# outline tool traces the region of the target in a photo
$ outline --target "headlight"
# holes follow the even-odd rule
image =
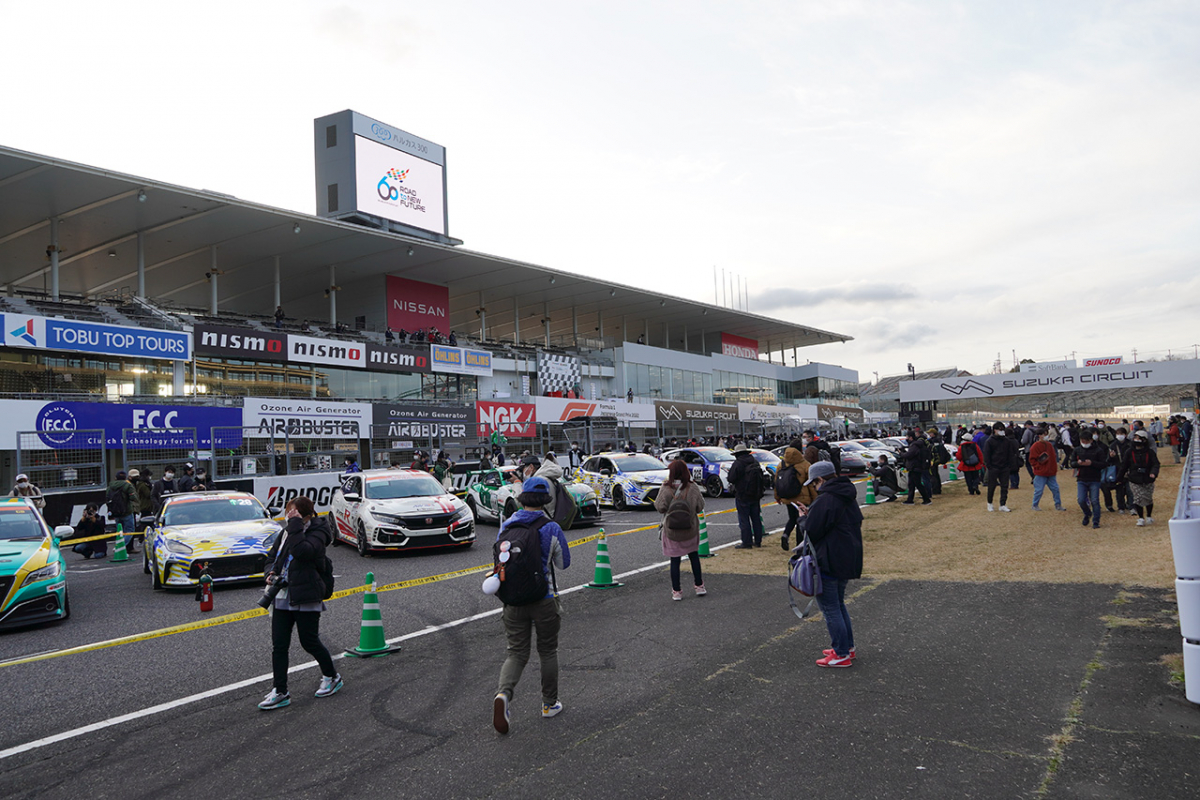
[[[451,521],[459,521],[474,518],[469,507],[464,506],[464,507],[457,511]]]
[[[376,512],[372,511],[371,516],[378,521],[386,524],[395,525],[401,525],[401,517],[397,515]]]
[[[47,565],[32,572],[27,575],[22,584],[22,588],[36,582],[52,579],[57,577],[61,574],[62,568],[61,560]]]
[[[269,534],[263,539],[262,544],[263,547],[268,550],[273,547],[281,532],[277,530]]]
[[[191,555],[193,551],[192,547],[180,541],[171,539],[167,539],[165,542],[165,546],[170,552],[182,555]]]

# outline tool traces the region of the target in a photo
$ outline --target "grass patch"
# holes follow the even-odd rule
[[[1182,653],[1174,653],[1164,655],[1158,660],[1167,668],[1169,676],[1168,683],[1173,687],[1184,688],[1185,684],[1184,665]]]

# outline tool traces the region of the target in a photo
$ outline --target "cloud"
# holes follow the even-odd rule
[[[858,283],[860,284],[813,288],[784,288],[758,294],[752,298],[752,308],[756,311],[771,311],[779,309],[796,307],[809,308],[832,302],[873,303],[888,303],[900,300],[912,299],[918,295],[909,287],[880,284]]]

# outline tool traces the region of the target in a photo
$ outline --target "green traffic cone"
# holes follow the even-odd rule
[[[866,489],[865,504],[872,505],[877,503],[874,488],[874,481],[872,478],[868,478],[866,484]]]
[[[710,550],[706,520],[704,512],[702,510],[699,514],[699,540],[698,555],[702,558],[711,558],[716,556]]]
[[[366,574],[365,584],[368,588],[363,597],[363,614],[358,647],[345,651],[345,656],[364,658],[383,656],[402,650],[399,645],[389,646],[386,642],[373,572]]]
[[[587,584],[587,588],[616,588],[625,584],[613,582],[613,578],[606,537],[604,530],[600,528],[599,539],[597,543],[596,562],[593,583]]]
[[[118,523],[116,538],[114,544],[114,551],[113,555],[109,560],[112,562],[124,562],[129,560],[124,537],[122,525]]]
[[[954,481],[958,480],[958,474],[957,474],[954,462],[949,462],[948,469],[948,481]]]

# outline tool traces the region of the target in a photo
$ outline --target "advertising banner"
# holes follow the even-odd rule
[[[468,435],[468,429],[476,423],[476,410],[471,407],[413,404],[377,404],[373,406],[373,422],[375,426],[387,425],[385,436],[401,439],[442,437],[440,438],[465,439]],[[377,426],[373,435],[377,436],[381,433]]]
[[[284,362],[287,357],[287,334],[242,328],[197,323],[194,327],[195,351],[197,355],[224,357],[239,359]]]
[[[491,357],[491,353],[487,351],[433,344],[431,348],[431,362],[433,371],[438,372],[482,376],[491,376],[493,372]]]
[[[675,401],[655,401],[656,418],[661,421],[721,420],[739,420],[738,410],[735,406],[727,405],[710,405],[695,403]]]
[[[536,434],[536,408],[535,404],[512,403],[492,401],[480,401],[476,403],[477,410],[478,434],[480,438],[488,436],[495,431],[509,438],[534,438]]]
[[[256,427],[263,436],[273,433],[280,438],[286,435],[291,438],[364,438],[368,436],[368,426],[372,418],[371,405],[366,403],[352,403],[286,398],[246,398],[239,422],[226,424],[239,424],[247,428]],[[246,436],[254,435],[247,431]]]
[[[558,392],[564,392],[576,388],[580,383],[580,365],[579,358],[575,356],[548,353],[539,350],[537,356],[537,373],[539,393]]]
[[[445,216],[443,166],[360,136],[355,136],[355,162],[358,211],[417,228],[441,234],[446,233]]]
[[[432,284],[388,274],[385,278],[387,325],[394,331],[406,330],[411,332],[421,329],[435,328],[444,335],[449,333],[449,290],[447,286]]]
[[[104,429],[107,447],[119,448],[124,429],[143,429],[160,428],[177,429],[194,428],[200,449],[211,448],[211,428],[241,425],[242,410],[237,408],[178,405],[143,405],[76,402],[52,402],[43,404],[36,414],[33,428],[23,428],[45,432],[41,438],[49,447],[64,448],[95,445],[99,443],[77,441],[73,431]],[[161,433],[148,434],[129,444],[140,448],[163,449],[191,446],[191,433],[181,434]]]
[[[793,406],[769,405],[744,402],[737,403],[738,419],[742,421],[764,423],[777,421],[793,417],[802,416],[802,409]]]
[[[757,360],[759,356],[758,343],[759,341],[722,332],[721,337],[722,354],[742,358]]]
[[[1115,366],[1125,364],[1123,356],[1114,356],[1111,357],[1087,358],[1083,360],[1082,366],[1086,368],[1093,367]]]
[[[317,364],[361,369],[366,367],[365,343],[311,337],[289,334],[287,338],[288,362],[303,364]]]
[[[623,400],[591,400],[536,397],[534,401],[537,420],[542,423],[567,421],[573,419],[589,417],[603,417],[614,418],[623,424],[641,427],[638,423],[644,423],[653,426],[655,419],[655,406],[651,403],[630,403]]]
[[[191,343],[189,334],[181,332],[131,327],[9,313],[3,313],[0,328],[0,345],[33,349],[78,352],[141,358],[185,361],[191,359]]]
[[[832,420],[836,418],[847,418],[855,422],[860,422],[864,421],[864,413],[861,408],[826,404],[817,404],[819,418],[823,420]]]
[[[416,373],[430,373],[430,352],[428,345],[417,345],[395,344],[381,345],[367,342],[367,368],[377,371]]]
[[[1062,360],[1060,361],[1053,361],[1030,363],[1020,363],[1019,368],[1021,373],[1035,372],[1056,371],[1077,368],[1077,363],[1073,360]]]
[[[1200,383],[1200,360],[1181,360],[1076,369],[1036,374],[1006,373],[900,382],[900,401],[905,402],[996,397],[1105,389],[1119,389]]]
[[[334,472],[325,472],[305,475],[296,475],[253,478],[253,494],[267,507],[283,507],[289,501],[301,496],[307,497],[313,501],[316,513],[321,514],[328,512],[330,508],[333,490],[341,485],[342,473]]]

